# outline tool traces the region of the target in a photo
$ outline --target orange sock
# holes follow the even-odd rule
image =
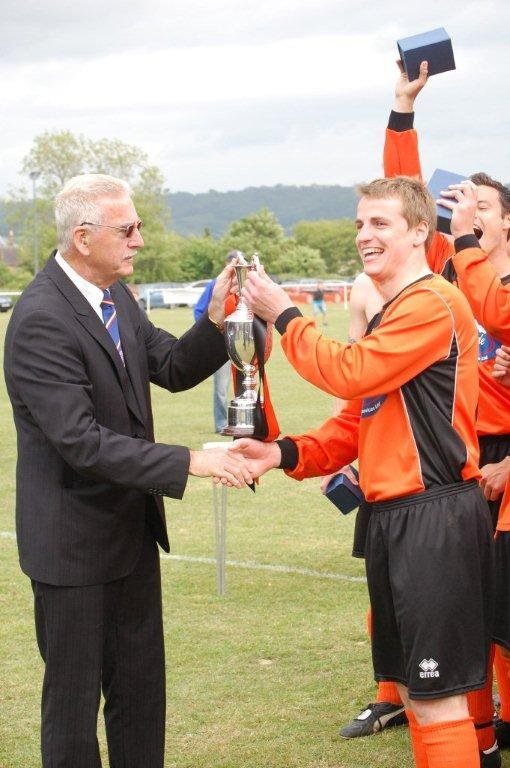
[[[406,714],[408,718],[409,726],[409,731],[414,758],[416,768],[429,768],[429,765],[426,750],[422,740],[420,727],[418,725],[415,716],[411,710],[406,710]]]
[[[510,658],[504,656],[501,651],[500,647],[496,645],[494,664],[495,668],[497,684],[501,706],[499,715],[502,720],[510,723]]]
[[[379,681],[377,688],[376,702],[385,702],[397,705],[403,706],[403,704],[399,692],[395,683],[390,681]]]
[[[492,669],[494,658],[494,645],[491,646],[488,665],[486,685],[481,689],[467,693],[466,697],[470,716],[473,718],[479,751],[490,749],[495,743],[496,739],[493,721],[494,708],[492,696],[492,682],[493,680]]]
[[[465,719],[436,723],[423,726],[418,726],[428,761],[428,768],[480,768],[480,760],[478,746],[473,723],[470,717]]]

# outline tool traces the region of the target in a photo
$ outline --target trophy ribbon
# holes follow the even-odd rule
[[[250,436],[261,441],[270,442],[274,441],[280,433],[280,429],[270,396],[269,386],[265,369],[265,361],[268,337],[267,323],[254,314],[253,322],[255,349],[258,362],[258,373],[259,381],[254,416],[254,432]],[[239,397],[243,390],[243,373],[233,365],[234,379],[234,394]]]

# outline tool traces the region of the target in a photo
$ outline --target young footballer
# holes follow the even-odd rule
[[[477,355],[478,339],[469,305],[458,289],[430,270],[425,256],[435,223],[435,205],[422,183],[408,178],[380,179],[362,187],[357,217],[357,245],[365,271],[377,284],[386,302],[361,341],[350,345],[327,339],[294,307],[286,293],[264,276],[250,275],[242,291],[256,313],[265,319],[275,321],[287,359],[306,380],[325,391],[349,401],[338,415],[328,419],[320,428],[269,444],[241,438],[229,450],[242,452],[255,476],[277,466],[296,479],[327,474],[360,456],[360,485],[371,508],[366,547],[366,570],[373,615],[372,653],[376,680],[396,681],[408,713],[415,763],[420,768],[479,768],[478,745],[465,694],[485,686],[492,628],[493,582],[493,545],[490,513],[479,486],[478,447],[474,421],[478,397]]]

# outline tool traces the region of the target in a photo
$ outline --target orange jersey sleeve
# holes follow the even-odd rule
[[[354,400],[345,403],[338,414],[324,422],[322,426],[315,430],[310,430],[306,434],[298,436],[293,435],[289,436],[297,445],[299,458],[296,467],[292,470],[286,470],[286,474],[298,480],[332,473],[355,460],[358,456],[358,439],[361,405],[361,400]]]
[[[477,241],[474,235],[468,235],[456,241],[458,251],[453,257],[453,263],[457,273],[458,285],[467,298],[474,314],[479,323],[491,334],[504,344],[510,345],[510,285],[503,284],[488,260],[485,253],[476,245]]]
[[[392,130],[388,127],[386,131],[383,155],[383,160],[384,174],[386,178],[398,176],[410,176],[422,181],[422,175],[418,145],[418,137],[417,132],[413,129],[401,131]]]

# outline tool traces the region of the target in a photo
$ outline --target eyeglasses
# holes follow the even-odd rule
[[[85,225],[98,227],[116,229],[114,230],[122,231],[127,239],[131,238],[133,236],[135,229],[140,231],[143,225],[143,221],[139,220],[122,226],[118,226],[106,225],[90,222],[83,221],[79,226],[85,226]]]

